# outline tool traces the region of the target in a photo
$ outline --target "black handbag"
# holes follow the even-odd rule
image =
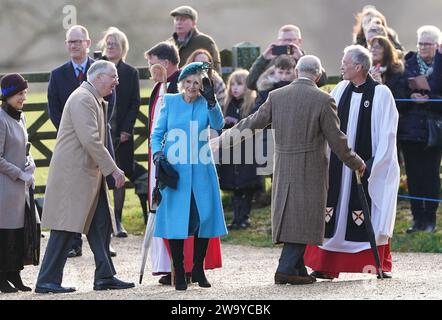
[[[434,147],[442,148],[442,119],[441,115],[434,113],[428,113],[427,120],[428,134],[428,138],[426,147],[429,148],[436,148]]]
[[[36,211],[34,197],[34,191],[31,186],[29,189],[29,203],[25,202],[24,232],[24,265],[31,265],[38,266],[40,259],[40,249],[41,227],[37,212]]]

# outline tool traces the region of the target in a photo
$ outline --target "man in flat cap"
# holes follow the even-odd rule
[[[180,6],[171,11],[170,14],[174,19],[174,23],[175,31],[169,41],[173,42],[179,49],[180,62],[179,66],[180,68],[184,66],[189,56],[197,49],[205,49],[212,55],[213,61],[213,68],[221,74],[221,70],[220,57],[218,48],[214,40],[209,36],[199,31],[196,26],[197,24],[198,14],[196,10],[189,6]]]

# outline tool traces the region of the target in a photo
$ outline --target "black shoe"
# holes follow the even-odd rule
[[[276,272],[274,276],[274,283],[277,284],[288,284],[297,285],[312,284],[316,282],[316,278],[312,276],[306,275],[303,276],[299,275],[294,275],[278,272]]]
[[[424,227],[422,222],[418,220],[414,221],[412,226],[407,229],[406,232],[408,234],[424,230]]]
[[[115,236],[119,238],[127,238],[128,236],[127,232],[125,231],[127,230],[122,229],[122,231],[119,231]]]
[[[249,228],[251,225],[251,220],[249,219],[247,219],[243,221],[242,224],[243,225],[245,225],[245,228]]]
[[[390,272],[386,272],[382,271],[382,275],[383,279],[391,279],[392,277],[392,273]],[[382,279],[381,278],[378,274],[377,277],[378,279]]]
[[[329,276],[319,271],[314,271],[309,275],[311,276],[318,279],[333,280],[334,278],[335,277]]]
[[[29,287],[24,285],[21,278],[20,273],[20,271],[14,271],[12,272],[7,272],[6,275],[6,280],[13,284],[14,287],[19,290],[22,291],[26,292],[27,291],[31,291],[33,290]]]
[[[188,286],[187,276],[184,272],[184,274],[176,269],[175,270],[175,289],[181,291],[187,290]]]
[[[166,285],[171,285],[171,275],[170,273],[167,275],[165,275],[160,278],[158,282],[161,284]]]
[[[117,256],[117,252],[115,251],[111,245],[109,245],[109,253],[111,257],[115,257]]]
[[[75,288],[71,287],[63,287],[60,285],[53,283],[44,283],[40,284],[37,284],[35,291],[37,293],[66,293],[75,292],[76,290]]]
[[[78,248],[73,248],[69,251],[68,256],[69,257],[67,258],[78,257],[82,256],[82,248],[80,247]]]
[[[227,227],[228,230],[238,230],[240,229],[240,225],[239,225],[235,223],[230,223],[232,224],[228,224]]]
[[[196,272],[198,271],[192,271],[192,283],[196,283],[197,282],[200,287],[207,288],[211,287],[211,285],[208,281],[204,273],[204,271],[200,272],[202,271]]]
[[[240,228],[238,229],[246,229],[250,227],[250,222],[244,221],[240,223],[238,227]]]
[[[101,279],[94,281],[94,284],[93,289],[96,290],[113,290],[126,289],[135,287],[135,284],[131,282],[125,282],[120,280],[113,276],[113,277]]]
[[[18,292],[18,289],[17,289],[10,285],[10,284],[7,280],[3,279],[1,279],[0,282],[0,292],[5,293],[14,293]]]
[[[432,233],[436,231],[436,217],[434,214],[434,216],[428,219],[427,220],[422,226],[422,230],[425,232],[429,232]]]
[[[118,221],[117,224],[117,233],[114,235],[119,238],[124,238],[128,237],[127,231],[126,231],[121,223],[121,222]]]

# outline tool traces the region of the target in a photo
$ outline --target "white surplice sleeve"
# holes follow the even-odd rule
[[[373,101],[372,120],[372,152],[374,159],[368,186],[368,191],[372,201],[372,221],[378,245],[386,244],[393,234],[394,225],[396,216],[397,196],[400,178],[400,172],[397,155],[396,136],[399,116],[397,110],[394,99],[389,89],[384,85],[378,85],[375,90],[375,96]]]

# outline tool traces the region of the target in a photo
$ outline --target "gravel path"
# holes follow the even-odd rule
[[[240,300],[245,299],[279,299],[283,300],[298,299],[442,299],[442,254],[408,253],[393,253],[394,279],[376,280],[374,275],[354,274],[342,274],[338,280],[330,281],[319,281],[312,285],[305,286],[273,285],[273,278],[281,248],[260,248],[223,244],[223,268],[207,271],[207,276],[213,287],[207,290],[192,284],[186,292],[176,292],[173,287],[157,284],[158,277],[151,277],[149,260],[142,286],[137,284],[134,289],[97,292],[93,290],[93,281],[94,263],[92,254],[84,237],[83,257],[68,259],[65,269],[63,286],[77,286],[78,292],[58,295],[28,293],[0,294],[0,299],[30,299],[34,300],[45,299],[115,299],[119,300],[126,299],[171,299],[175,300],[188,299],[207,299],[211,300],[224,299]],[[112,243],[118,254],[114,261],[120,279],[138,283],[138,277],[142,236],[130,236],[125,239],[113,238]],[[35,284],[38,268],[27,266],[22,273],[25,284]],[[43,253],[47,242],[47,235],[42,242]]]

